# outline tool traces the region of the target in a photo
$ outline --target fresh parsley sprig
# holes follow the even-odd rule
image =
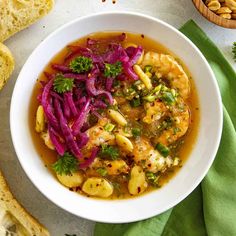
[[[69,66],[71,70],[75,73],[82,73],[87,72],[91,70],[93,65],[92,63],[92,59],[87,57],[81,56],[79,56],[77,57],[70,62]]]
[[[77,170],[78,166],[78,161],[74,156],[67,152],[62,156],[60,156],[58,160],[52,165],[53,170],[58,174],[61,175],[65,174],[66,175],[70,175]]]
[[[102,158],[110,159],[112,160],[116,160],[119,156],[119,152],[118,148],[112,146],[106,145],[103,144],[101,147],[101,149],[99,153],[99,156]]]
[[[146,172],[146,178],[149,183],[153,186],[157,187],[158,185],[159,176],[151,172]]]
[[[64,93],[72,90],[74,85],[74,79],[70,78],[66,78],[61,74],[57,74],[53,83],[53,87],[55,92],[60,93]]]
[[[105,63],[105,65],[104,76],[110,78],[116,78],[120,73],[121,75],[122,69],[123,71],[122,63],[119,61],[117,61],[117,62],[113,64]]]

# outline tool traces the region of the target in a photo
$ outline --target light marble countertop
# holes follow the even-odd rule
[[[10,135],[9,118],[9,113],[11,96],[17,76],[27,58],[38,44],[48,35],[60,26],[78,17],[97,12],[110,11],[117,11],[121,10],[138,12],[150,15],[161,19],[178,28],[191,18],[195,20],[223,52],[226,58],[231,62],[232,66],[236,69],[236,63],[233,62],[231,51],[232,44],[236,39],[236,30],[225,29],[214,25],[205,20],[197,11],[194,7],[191,0],[117,0],[117,4],[112,4],[112,0],[108,0],[104,3],[100,0],[56,0],[56,5],[52,12],[46,17],[27,29],[20,32],[4,43],[12,50],[16,61],[16,67],[13,75],[0,94],[0,165],[13,193],[22,205],[45,225],[46,225],[53,236],[63,236],[67,233],[79,236],[87,236],[92,235],[94,222],[79,218],[72,215],[57,207],[43,196],[33,185],[26,176],[21,167],[15,154]]]

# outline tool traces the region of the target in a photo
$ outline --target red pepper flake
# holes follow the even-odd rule
[[[77,186],[75,190],[77,193],[80,189],[81,192],[81,187],[79,186],[78,187]]]

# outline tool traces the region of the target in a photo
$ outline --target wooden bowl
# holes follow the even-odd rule
[[[213,23],[214,23],[222,27],[235,29],[236,27],[236,20],[229,20],[219,16],[212,11],[206,6],[202,0],[192,0],[195,6],[202,15],[206,18]]]

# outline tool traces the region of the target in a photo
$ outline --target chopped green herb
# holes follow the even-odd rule
[[[53,85],[54,91],[58,93],[62,93],[67,92],[72,90],[74,85],[74,79],[69,78],[65,78],[62,74],[57,74],[54,80]]]
[[[170,117],[166,117],[161,123],[158,127],[159,131],[167,130],[168,129],[172,127],[173,125],[173,119]]]
[[[136,92],[134,88],[132,87],[131,87],[127,89],[126,94],[128,95],[132,95],[136,94]]]
[[[141,163],[142,167],[145,167],[146,163],[146,160],[143,159],[142,161],[141,159]]]
[[[157,98],[157,96],[155,95],[149,94],[151,95],[148,95],[144,97],[143,96],[143,100],[150,102],[154,102]]]
[[[153,94],[157,94],[162,90],[163,86],[161,83],[160,85],[156,86],[153,90],[152,92]]]
[[[122,69],[123,71],[122,64],[120,61],[117,62],[113,64],[111,64],[105,63],[105,64],[104,76],[107,77],[114,78],[118,76],[120,73],[121,75]]]
[[[161,99],[169,105],[171,105],[176,101],[175,98],[172,93],[168,91],[164,91],[162,94]]]
[[[96,168],[96,172],[102,176],[106,176],[107,175],[107,171],[106,168],[101,167],[97,169]]]
[[[159,151],[161,155],[164,155],[162,156],[167,157],[170,153],[170,149],[166,146],[160,143],[158,143],[155,148]]]
[[[137,128],[133,128],[132,130],[132,134],[135,138],[140,136],[141,134],[141,129]]]
[[[79,56],[77,57],[71,61],[69,66],[71,70],[75,73],[82,73],[87,72],[91,70],[93,65],[92,64],[92,59],[87,57],[81,56]]]
[[[116,97],[124,97],[124,95],[122,91],[117,91],[112,94],[112,95]]]
[[[113,85],[115,87],[120,87],[121,84],[119,80],[115,79],[117,80],[114,80]]]
[[[78,161],[74,156],[67,152],[62,156],[60,156],[58,160],[52,165],[53,170],[58,174],[61,175],[65,174],[66,175],[70,175],[77,170],[78,165]]]
[[[99,155],[100,157],[109,159],[116,160],[119,156],[119,152],[118,148],[111,146],[103,144],[101,147],[102,147],[99,153]]]
[[[113,131],[113,130],[115,127],[115,125],[110,123],[107,123],[104,128],[106,132],[107,130],[109,132]]]
[[[236,42],[233,43],[232,51],[234,60],[236,61]]]
[[[158,81],[159,80],[157,76],[155,75],[154,74],[151,78],[151,80]]]
[[[157,176],[157,175],[153,173],[148,171],[147,173],[146,171],[146,178],[148,181],[148,182],[152,184],[152,185],[157,187],[158,185],[159,176]]]
[[[120,187],[121,188],[119,183],[115,182],[112,182],[112,184],[115,190],[120,191]]]
[[[174,135],[175,135],[182,130],[178,127],[175,127],[173,130]]]
[[[135,98],[130,101],[130,105],[133,107],[137,107],[141,105],[141,101],[140,98]]]
[[[159,84],[161,85],[156,86],[149,94],[142,98],[145,100],[149,102],[151,102],[155,101],[158,97],[160,92],[163,88],[163,85]]]
[[[146,65],[144,68],[144,72],[147,73],[149,72],[150,74],[152,71],[152,66],[150,65]]]

